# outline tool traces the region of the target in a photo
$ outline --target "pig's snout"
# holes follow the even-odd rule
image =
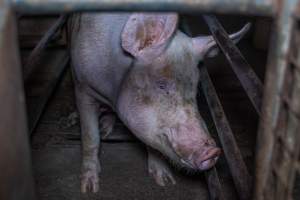
[[[165,134],[167,137],[167,139],[171,145],[171,147],[175,153],[179,158],[181,166],[191,170],[202,171],[209,169],[215,165],[221,153],[221,149],[217,147],[215,142],[201,127],[199,128],[193,124],[188,126],[184,125],[179,126],[179,128],[175,129],[171,129],[170,134]]]
[[[221,154],[221,149],[217,147],[210,147],[210,148],[203,152],[200,156],[194,157],[194,161],[196,166],[198,170],[207,170],[214,166],[216,163],[218,159],[220,154]]]
[[[197,151],[193,153],[187,158],[186,159],[182,158],[181,161],[185,166],[188,166],[193,169],[196,170],[202,171],[207,170],[214,166],[216,163],[221,153],[221,149],[215,146],[209,146],[204,150]]]

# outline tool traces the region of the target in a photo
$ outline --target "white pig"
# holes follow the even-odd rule
[[[100,134],[109,134],[112,130],[117,115],[136,137],[147,145],[148,155],[148,170],[158,184],[162,186],[176,183],[174,178],[165,158],[169,159],[178,166],[191,170],[203,171],[211,168],[216,163],[221,151],[210,136],[198,110],[196,97],[199,78],[197,63],[207,57],[214,57],[218,51],[216,44],[212,36],[201,36],[192,38],[177,29],[178,17],[177,13],[86,13],[73,15],[70,21],[71,33],[71,39],[70,48],[77,106],[80,114],[82,141],[82,155],[81,188],[82,192],[90,191],[97,192],[99,188],[99,180],[100,164],[98,156],[100,141]],[[242,30],[230,36],[236,43],[247,31],[250,25],[246,25]]]

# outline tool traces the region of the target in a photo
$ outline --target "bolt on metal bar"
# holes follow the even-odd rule
[[[240,151],[238,147],[227,119],[219,99],[213,85],[205,66],[200,66],[200,81],[204,94],[209,106],[211,114],[213,118],[224,153],[235,185],[237,191],[241,200],[249,200],[251,197],[251,177],[244,162]]]
[[[84,0],[86,1],[80,0],[11,0],[11,2],[16,9],[23,12],[38,13],[59,13],[63,12],[86,11],[162,11],[170,11],[191,12],[195,11],[225,13],[247,14],[271,16],[276,13],[276,7],[273,0]]]
[[[261,82],[251,67],[245,59],[239,50],[229,37],[228,35],[222,26],[218,21],[216,17],[212,15],[203,15],[203,17],[209,27],[209,28],[212,33],[214,38],[219,46],[226,57],[236,75],[240,81],[258,114],[260,115],[261,106],[263,90],[263,86]]]

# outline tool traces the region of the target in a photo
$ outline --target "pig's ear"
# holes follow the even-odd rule
[[[123,30],[121,37],[121,42],[123,49],[138,59],[146,60],[150,60],[160,55],[168,44],[171,38],[177,27],[178,15],[173,13],[159,13],[155,14],[151,13],[135,13],[130,16]]]
[[[201,58],[206,57],[212,57],[216,56],[219,52],[219,49],[213,37],[211,36],[201,36],[192,39],[193,44],[196,54],[200,56]],[[241,30],[237,32],[232,34],[229,36],[233,41],[234,43],[238,43],[243,36],[247,33],[251,26],[250,22],[249,24],[248,22]]]

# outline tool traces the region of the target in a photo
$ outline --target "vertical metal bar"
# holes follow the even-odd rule
[[[270,187],[274,187],[274,185],[270,185],[269,178],[272,173],[272,159],[274,152],[275,136],[279,116],[279,112],[281,105],[281,95],[284,88],[284,79],[288,63],[287,59],[288,57],[293,25],[292,10],[296,5],[297,1],[293,0],[286,0],[284,1],[278,1],[281,3],[278,5],[279,11],[278,18],[275,20],[273,34],[268,59],[266,78],[262,108],[262,115],[259,130],[257,135],[256,164],[255,196],[254,199],[259,200],[270,199],[267,191]]]
[[[31,169],[29,141],[27,131],[25,111],[24,97],[19,59],[17,45],[15,17],[9,7],[1,0],[0,1],[0,111],[0,173],[0,199],[7,200],[13,200],[26,199],[31,200],[35,199],[33,180]]]
[[[235,45],[230,39],[228,35],[222,26],[218,21],[216,17],[212,15],[203,15],[203,17],[209,27],[209,28],[212,33],[214,38],[220,47],[230,64],[233,70],[237,76],[251,101],[254,107],[258,114],[260,114],[262,94],[263,88],[262,83],[256,75],[252,68],[248,63]]]
[[[218,134],[230,171],[237,191],[241,200],[249,200],[251,197],[251,178],[249,174],[246,166],[244,162],[240,151],[235,141],[233,134],[226,117],[216,92],[211,81],[208,73],[205,67],[201,65],[200,70],[200,80],[203,91],[207,101],[209,105],[210,111],[217,129]]]
[[[280,108],[276,123],[276,127],[274,130],[274,144],[272,152],[271,162],[266,185],[263,192],[264,199],[281,200],[292,199],[292,194],[296,173],[298,160],[300,153],[300,100],[300,69],[297,67],[300,63],[298,59],[300,55],[297,51],[299,46],[299,38],[300,40],[299,30],[293,30],[294,33],[292,38],[289,56],[290,60],[298,60],[298,62],[292,64],[288,63],[285,74],[283,86],[282,90],[280,92]],[[293,54],[298,54],[296,59],[291,59]]]

